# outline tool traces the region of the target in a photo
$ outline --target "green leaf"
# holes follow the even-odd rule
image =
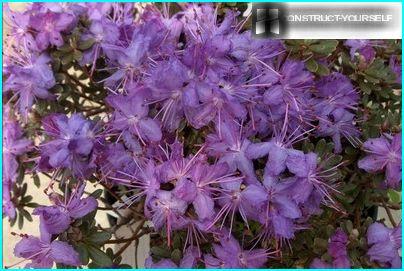
[[[375,81],[379,81],[376,79],[382,79],[386,81],[390,81],[394,78],[394,74],[387,65],[385,65],[384,61],[385,60],[378,58],[373,61],[373,62],[364,72],[367,76],[364,77],[369,80],[369,77],[371,81],[373,77]]]
[[[317,62],[312,58],[311,58],[304,64],[306,64],[306,68],[310,71],[314,73],[317,71],[319,66]]]
[[[73,52],[73,56],[74,60],[79,61],[82,59],[83,55],[81,51],[76,50]]]
[[[18,216],[18,228],[21,230],[23,227],[24,223],[24,219],[22,214],[20,213]]]
[[[326,149],[326,143],[325,139],[322,139],[318,141],[315,148],[315,153],[316,153],[321,157],[323,156]]]
[[[82,41],[78,43],[78,49],[82,50],[86,50],[92,47],[95,42],[95,39],[87,39],[89,40]]]
[[[74,54],[73,53],[69,53],[65,55],[61,58],[61,61],[62,65],[67,65],[72,62],[74,58]]]
[[[313,247],[313,251],[318,254],[321,254],[327,250],[328,245],[328,241],[324,239],[320,238],[315,238],[314,241]]]
[[[387,192],[387,194],[389,198],[389,200],[393,203],[400,203],[401,201],[401,194],[398,192],[392,189],[389,189]]]
[[[319,43],[315,44],[313,44],[309,46],[310,50],[316,53],[323,55],[328,55],[335,51],[338,44],[338,41],[336,40],[321,40]]]
[[[80,261],[83,265],[87,265],[89,261],[89,253],[86,245],[82,243],[81,243],[76,246],[75,245],[75,250],[79,253]]]
[[[27,220],[31,222],[33,221],[32,217],[29,212],[24,209],[21,208],[19,211],[20,211],[20,215],[21,213]]]
[[[90,196],[97,199],[98,198],[102,195],[103,191],[103,189],[98,189],[96,190],[89,195]]]
[[[151,254],[160,258],[169,258],[170,256],[170,251],[169,253],[168,249],[160,247],[155,246],[150,249]]]
[[[316,72],[317,74],[321,76],[325,76],[330,74],[330,72],[327,66],[326,66],[322,64],[318,63],[318,68]]]
[[[93,243],[99,244],[103,244],[107,241],[112,237],[110,233],[108,232],[102,231],[104,232],[97,232],[90,235],[87,239],[89,241]]]
[[[40,179],[38,175],[37,174],[33,174],[32,176],[34,183],[34,184],[38,189],[40,186]]]
[[[171,254],[171,258],[174,262],[179,263],[182,257],[182,255],[181,250],[177,249],[175,249]]]
[[[104,252],[97,248],[93,246],[88,246],[87,249],[90,257],[94,263],[101,267],[110,267],[113,263],[110,257],[104,253]]]

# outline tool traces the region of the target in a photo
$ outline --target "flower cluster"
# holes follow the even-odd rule
[[[213,4],[180,4],[173,14],[165,3],[161,10],[154,6],[111,3],[80,3],[76,4],[34,3],[23,12],[7,11],[7,22],[11,26],[10,43],[6,50],[4,69],[7,103],[17,107],[20,122],[29,127],[30,121],[39,117],[39,102],[61,101],[65,94],[57,91],[59,85],[63,90],[69,80],[77,83],[75,91],[83,91],[75,111],[57,110],[41,117],[33,170],[50,176],[51,180],[45,191],[53,205],[36,207],[32,214],[40,217],[41,238],[24,235],[14,250],[14,255],[31,261],[28,267],[51,267],[55,263],[74,267],[84,264],[76,249],[83,237],[69,241],[63,233],[75,231],[83,225],[79,222],[98,208],[96,197],[90,196],[83,198],[86,182],[94,179],[107,188],[118,188],[125,196],[119,207],[131,209],[135,204],[169,248],[173,245],[174,232],[184,232],[183,257],[178,261],[148,258],[145,266],[156,268],[188,268],[200,266],[215,268],[264,268],[269,259],[281,259],[285,243],[290,245],[298,233],[313,227],[310,219],[321,214],[325,208],[344,214],[336,196],[341,195],[339,170],[344,163],[335,158],[349,144],[353,149],[362,146],[367,155],[358,164],[359,168],[371,173],[386,170],[387,187],[398,188],[401,184],[401,133],[369,139],[362,145],[362,132],[357,124],[360,93],[349,77],[337,69],[322,77],[309,70],[305,62],[291,56],[285,43],[280,40],[255,40],[244,26],[248,18],[241,19],[238,10],[229,10],[221,15]],[[12,220],[15,216],[9,190],[17,176],[18,156],[31,149],[32,142],[24,138],[18,122],[7,115],[4,126],[3,211]],[[370,260],[397,267],[398,254],[381,254],[377,252],[388,247],[397,252],[397,233],[385,229],[386,234],[373,239],[374,226],[370,226],[368,234]],[[311,266],[345,268],[352,266],[347,251],[348,236],[339,228],[329,240],[328,252],[332,258],[332,265],[316,259]],[[375,47],[383,42],[347,40],[344,44],[349,47],[352,60],[359,54],[370,64],[376,57]],[[332,141],[333,153],[321,154],[312,149],[304,150],[303,145],[311,140],[317,141],[321,138]],[[74,52],[73,60],[58,72],[53,53]],[[253,235],[251,244],[242,243],[236,228],[241,228]],[[97,101],[99,108],[91,108],[91,97],[100,91],[105,96]],[[389,66],[400,77],[397,58],[392,56]],[[71,69],[81,71],[88,81],[75,78]],[[52,187],[57,182],[62,194]],[[98,118],[90,118],[94,112],[99,113]]]

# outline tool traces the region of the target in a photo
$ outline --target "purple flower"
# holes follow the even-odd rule
[[[378,42],[365,39],[350,39],[344,42],[344,44],[349,47],[350,47],[350,51],[351,59],[354,59],[355,55],[355,53],[358,53],[364,57],[366,62],[371,62],[374,58],[376,54],[375,50],[373,48],[374,45],[378,45]]]
[[[255,249],[245,250],[239,245],[238,241],[225,230],[224,229],[220,235],[220,244],[213,244],[213,249],[215,257],[209,254],[204,255],[205,264],[207,268],[262,268],[265,264],[271,254],[264,249]]]
[[[317,163],[317,154],[313,153],[304,154],[302,151],[294,150],[290,150],[286,161],[286,165],[290,172],[294,174],[296,179],[293,190],[295,192],[293,197],[298,203],[302,203],[306,202],[311,194],[316,191],[324,198],[325,198],[332,204],[336,204],[331,195],[334,192],[339,192],[332,186],[332,179],[325,178],[327,175],[331,177],[336,174],[332,173],[339,165],[333,167],[322,171]]]
[[[106,178],[113,181],[114,183],[124,185],[128,187],[128,188],[135,193],[126,199],[125,204],[130,205],[137,201],[141,199],[141,197],[146,196],[146,201],[145,212],[147,212],[148,204],[156,195],[159,190],[160,186],[160,180],[156,169],[156,165],[153,160],[149,160],[143,165],[136,164],[136,167],[129,169],[132,170],[132,174],[121,171],[117,171],[117,176],[112,175],[108,174]]]
[[[312,119],[311,109],[309,108],[310,90],[313,86],[313,76],[310,72],[306,70],[303,62],[287,60],[279,67],[274,67],[261,61],[260,63],[263,67],[264,71],[262,75],[249,86],[254,86],[269,87],[263,94],[263,103],[268,106],[273,119],[278,120],[289,114],[289,118],[294,120],[300,125],[307,124],[308,120]]]
[[[2,164],[3,171],[3,210],[6,216],[7,216],[11,219],[14,219],[16,214],[14,204],[11,200],[11,194],[12,187],[18,175],[18,169],[19,163],[17,159],[19,156],[30,150],[32,143],[31,141],[23,137],[23,133],[21,128],[17,122],[13,120],[9,119],[9,108],[10,107],[6,106],[4,111],[3,134],[3,166]]]
[[[221,188],[222,188],[218,198],[218,202],[221,207],[220,211],[217,214],[211,225],[212,226],[221,219],[225,220],[228,217],[230,217],[230,231],[232,230],[234,217],[238,212],[246,225],[248,225],[248,218],[252,217],[256,214],[255,212],[256,208],[261,206],[262,202],[266,200],[267,195],[260,185],[251,184],[246,186],[242,183],[242,179],[235,179],[220,183]]]
[[[141,142],[145,145],[145,142],[153,142],[160,141],[162,136],[159,123],[158,121],[149,117],[148,116],[149,109],[142,94],[134,94],[125,96],[121,95],[115,95],[107,97],[107,101],[115,110],[110,123],[113,129],[124,132],[127,131],[133,135],[138,137]]]
[[[167,240],[169,247],[171,244],[171,237],[172,231],[184,228],[186,222],[183,216],[188,206],[186,202],[182,200],[175,197],[173,193],[174,192],[161,190],[158,191],[153,199],[151,199],[148,205],[151,220],[156,230],[161,230],[164,226],[167,234]]]
[[[401,133],[394,136],[386,135],[376,138],[368,139],[363,145],[364,150],[367,154],[363,159],[359,160],[358,167],[370,173],[376,173],[385,170],[386,174],[386,181],[387,187],[396,188],[400,186],[401,182],[401,158]]]
[[[148,268],[157,268],[168,269],[189,268],[195,268],[200,257],[198,252],[195,248],[191,247],[189,247],[185,252],[182,259],[181,260],[179,266],[169,259],[163,259],[155,263],[152,259],[151,257],[148,257],[145,262],[145,267]]]
[[[317,258],[313,260],[310,266],[312,268],[351,268],[351,263],[347,251],[348,237],[342,229],[337,229],[335,233],[331,237],[329,241],[328,248],[328,252],[332,259],[332,265],[325,262]]]
[[[102,54],[103,52],[108,51],[109,45],[116,44],[119,38],[119,27],[114,23],[107,20],[103,18],[99,20],[94,20],[88,30],[89,32],[83,35],[82,38],[83,40],[94,39],[94,43],[91,48],[84,52],[83,57],[81,64],[92,64],[91,71],[92,73],[96,67],[96,62]]]
[[[29,10],[24,12],[13,11],[8,4],[4,4],[4,20],[10,27],[10,32],[6,35],[11,38],[12,41],[4,40],[5,44],[12,44],[14,43],[20,47],[28,49],[32,51],[38,51],[38,49],[32,32],[30,28],[30,19],[31,15]]]
[[[41,238],[35,237],[28,235],[23,235],[21,240],[17,243],[14,249],[14,255],[17,257],[24,258],[31,261],[31,263],[27,264],[25,268],[52,268],[54,263],[58,263],[70,266],[80,266],[81,264],[78,253],[74,250],[72,246],[65,242],[60,241],[56,240],[52,241],[49,236],[41,236]]]
[[[302,214],[298,205],[292,196],[295,194],[291,192],[294,184],[294,179],[285,180],[281,181],[276,177],[269,175],[264,176],[263,186],[265,190],[266,198],[262,203],[260,208],[255,209],[260,211],[257,212],[258,220],[263,226],[259,235],[259,239],[269,240],[274,237],[278,240],[286,239],[290,239],[294,237],[294,233],[297,228],[294,221],[302,216]]]
[[[317,136],[331,136],[335,146],[335,152],[338,153],[342,152],[341,137],[345,138],[355,147],[359,145],[359,138],[360,132],[355,126],[355,115],[359,98],[358,94],[351,83],[350,79],[343,75],[343,74],[335,72],[327,76],[322,77],[316,84],[316,87],[318,91],[316,94],[317,98],[313,100],[314,106],[319,123],[318,128],[316,132]]]
[[[380,223],[376,222],[369,226],[367,233],[367,239],[369,247],[370,247],[367,253],[368,256],[370,256],[370,260],[375,261],[385,267],[394,268],[401,268],[401,258],[399,254],[399,249],[401,249],[402,239],[402,232],[401,224],[395,228],[391,229],[387,227]]]
[[[218,163],[214,165],[208,165],[204,163],[197,163],[193,168],[191,175],[191,180],[195,183],[196,189],[196,195],[192,203],[199,220],[202,221],[206,220],[210,220],[215,216],[214,207],[214,203],[213,194],[216,189],[212,186],[214,185],[231,180],[234,178],[231,174],[228,174],[228,168],[227,164],[222,164]]]
[[[41,159],[38,166],[42,170],[63,169],[67,169],[71,170],[73,175],[79,178],[84,178],[93,172],[95,165],[95,159],[94,150],[97,138],[96,137],[97,128],[94,123],[86,120],[79,114],[73,114],[69,119],[66,115],[60,114],[52,114],[42,119],[42,123],[45,133],[52,139],[40,145],[41,155]]]
[[[398,56],[392,55],[390,58],[389,62],[389,66],[396,76],[395,81],[397,84],[401,84],[402,78],[402,66],[400,62],[397,57]]]
[[[38,31],[36,37],[36,41],[37,45],[40,50],[45,50],[49,45],[53,45],[59,47],[63,45],[64,43],[61,33],[69,28],[74,21],[75,17],[73,15],[66,13],[56,13],[51,11],[47,11],[49,12],[36,14],[31,17],[30,23],[33,28]]]
[[[358,138],[360,135],[359,129],[355,127],[355,115],[346,110],[342,109],[336,109],[329,114],[323,117],[319,117],[319,124],[318,129],[316,132],[317,136],[331,136],[332,139],[335,146],[334,149],[335,153],[340,153],[342,150],[341,136],[342,137],[346,138],[355,148],[360,144],[360,140]]]
[[[229,120],[223,120],[216,124],[216,134],[211,134],[207,136],[207,150],[209,155],[219,158],[218,163],[227,163],[229,170],[233,172],[239,170],[246,178],[247,183],[256,183],[257,181],[252,161],[246,155],[247,150],[251,143],[248,139],[243,136],[242,127],[238,129],[232,120],[228,119]]]
[[[53,206],[47,206],[37,207],[33,212],[34,215],[40,215],[41,230],[50,234],[58,234],[63,232],[67,230],[73,220],[80,218],[95,210],[97,208],[98,204],[97,200],[90,196],[86,198],[82,199],[81,198],[84,192],[85,185],[81,185],[75,189],[69,197],[66,194],[64,199],[59,195],[55,193],[50,196],[54,204]]]
[[[19,56],[23,59],[17,64],[11,64],[9,77],[6,79],[4,88],[5,92],[11,91],[16,95],[18,95],[18,100],[16,103],[19,109],[20,114],[22,115],[25,121],[27,121],[28,114],[36,98],[45,99],[54,99],[54,95],[49,92],[49,89],[55,85],[55,81],[53,73],[48,64],[50,58],[44,54],[37,56],[34,54],[30,54],[30,56]]]

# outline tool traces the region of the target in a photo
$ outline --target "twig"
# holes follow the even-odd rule
[[[388,208],[385,201],[384,200],[383,198],[382,201],[382,205],[386,211],[386,212],[391,223],[393,227],[397,227],[397,225],[395,221],[391,212],[390,208]]]

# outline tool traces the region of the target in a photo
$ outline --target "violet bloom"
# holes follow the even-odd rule
[[[15,11],[10,8],[9,4],[5,3],[3,12],[4,16],[4,21],[10,28],[9,32],[6,36],[11,37],[11,42],[6,39],[4,41],[5,45],[12,45],[10,44],[18,45],[18,47],[26,48],[32,51],[38,51],[35,39],[34,39],[32,30],[30,28],[30,20],[31,14],[30,10],[22,12]]]
[[[275,238],[278,240],[290,239],[294,237],[294,233],[298,227],[295,224],[296,219],[302,218],[302,214],[297,203],[293,198],[294,193],[291,192],[294,185],[294,179],[286,179],[282,181],[278,178],[266,173],[264,176],[263,186],[265,198],[260,207],[256,208],[257,220],[260,221],[263,226],[258,237],[259,239],[268,240]]]
[[[267,156],[267,160],[265,168],[266,175],[277,176],[281,174],[286,168],[286,162],[290,152],[294,153],[294,149],[292,148],[293,144],[298,142],[304,139],[306,134],[307,134],[312,130],[304,131],[299,131],[302,129],[298,126],[293,132],[289,132],[288,126],[289,122],[288,117],[288,106],[287,106],[283,124],[279,132],[276,124],[272,128],[273,133],[272,138],[267,142],[263,142],[251,144],[248,148],[246,154],[249,159],[256,159]]]
[[[316,87],[317,91],[316,96],[325,99],[315,103],[316,110],[321,116],[330,114],[333,110],[342,108],[343,109],[355,111],[357,110],[357,106],[359,99],[359,95],[352,84],[350,79],[346,76],[341,73],[334,72],[329,75],[321,77],[316,83]]]
[[[113,93],[122,92],[126,92],[130,86],[135,84],[146,75],[149,64],[155,62],[152,58],[161,44],[167,31],[162,28],[161,23],[155,20],[151,20],[133,29],[133,25],[126,25],[133,33],[129,36],[124,25],[122,32],[126,33],[119,39],[123,45],[112,45],[104,46],[104,50],[108,50],[108,63],[110,64],[107,70],[115,70],[114,74],[103,80]],[[120,3],[116,5],[122,6]]]
[[[63,38],[61,32],[66,31],[74,21],[75,17],[73,15],[66,13],[57,13],[49,11],[48,12],[36,14],[31,17],[30,25],[38,32],[36,36],[36,41],[37,45],[40,50],[45,50],[49,45],[53,45],[59,47],[64,44]]]
[[[402,66],[400,61],[398,60],[397,56],[393,55],[390,58],[389,62],[389,66],[394,73],[396,78],[395,77],[395,81],[397,84],[401,84],[402,80]]]
[[[302,151],[294,150],[290,150],[286,161],[286,165],[289,171],[295,175],[296,180],[293,188],[294,194],[293,198],[299,203],[303,203],[306,202],[311,194],[316,191],[331,204],[336,204],[332,197],[332,193],[339,193],[333,186],[333,181],[332,177],[336,174],[333,172],[339,165],[329,169],[323,170],[320,169],[317,163],[317,154],[313,153],[304,154]]]
[[[368,139],[363,145],[364,150],[367,154],[363,159],[359,160],[358,167],[370,173],[376,173],[385,170],[386,174],[386,183],[387,187],[394,188],[398,188],[401,184],[401,170],[402,172],[401,163],[402,160],[401,155],[401,133],[392,136],[388,135],[384,135],[378,138]]]
[[[15,57],[18,58],[18,64],[14,65],[14,63],[10,68],[10,76],[6,79],[4,87],[5,92],[12,91],[14,95],[18,95],[17,105],[20,113],[23,117],[25,122],[27,121],[28,113],[33,105],[35,100],[38,98],[43,99],[54,99],[54,95],[49,92],[49,89],[55,85],[55,81],[53,73],[49,65],[50,58],[44,54],[37,56],[33,54],[29,54],[29,56],[19,55]]]
[[[148,205],[150,201],[154,198],[159,190],[160,186],[160,180],[156,169],[156,165],[153,160],[148,160],[150,161],[145,161],[144,165],[136,164],[136,167],[132,168],[132,172],[128,173],[123,171],[118,171],[115,177],[111,174],[107,175],[106,179],[111,180],[117,184],[123,185],[129,188],[129,192],[133,192],[133,194],[126,199],[124,203],[129,206],[135,202],[139,201],[145,195],[145,212],[148,212]]]
[[[246,103],[253,103],[252,99],[256,93],[256,89],[252,88],[242,88],[240,85],[243,78],[237,78],[231,81],[225,81],[215,75],[215,78],[210,78],[208,83],[197,83],[195,86],[196,92],[198,99],[194,106],[189,107],[186,112],[187,119],[193,127],[198,129],[208,124],[212,121],[218,123],[225,119],[231,119],[244,120],[247,114]]]
[[[15,121],[8,119],[9,111],[9,107],[5,107],[5,118],[3,126],[3,166],[2,164],[3,172],[3,208],[4,214],[10,218],[10,219],[14,219],[16,214],[14,204],[11,200],[11,191],[14,183],[18,175],[18,166],[19,166],[17,158],[18,156],[23,154],[28,151],[31,147],[32,143],[30,140],[24,138],[22,130],[18,123]]]
[[[328,248],[328,252],[332,258],[332,264],[329,264],[317,258],[313,260],[312,264],[309,266],[312,268],[351,268],[351,263],[347,252],[348,236],[341,229],[337,229],[335,233],[331,237],[329,241]]]
[[[213,248],[214,256],[210,254],[204,255],[204,260],[206,268],[260,268],[264,267],[264,266],[271,254],[271,253],[264,249],[255,249],[245,250],[239,245],[238,241],[225,230],[223,230],[220,237],[220,244],[213,244]]]
[[[25,153],[30,149],[33,142],[23,137],[23,132],[20,126],[16,121],[5,120],[3,127],[3,180],[14,182],[17,177],[17,173],[18,165],[17,157]]]
[[[152,102],[162,104],[157,115],[161,120],[165,129],[171,132],[175,130],[184,116],[184,108],[195,103],[195,91],[190,84],[191,76],[190,71],[178,60],[173,58],[168,61],[158,62],[155,69],[154,68],[148,81],[148,86],[152,92]]]
[[[219,163],[227,163],[231,172],[238,170],[246,177],[246,182],[254,184],[258,182],[255,173],[253,164],[246,154],[247,150],[251,143],[247,138],[245,138],[242,132],[242,127],[238,128],[230,118],[226,120],[223,120],[216,125],[216,134],[211,134],[207,136],[207,150],[210,155],[219,158]]]
[[[283,118],[287,114],[287,110],[289,110],[289,117],[300,125],[307,124],[312,118],[311,108],[309,108],[310,90],[313,86],[313,76],[310,72],[306,70],[303,62],[287,60],[279,67],[273,67],[261,61],[262,62],[257,63],[262,65],[265,72],[255,81],[248,86],[253,87],[259,86],[264,87],[268,87],[263,96],[263,103],[268,106],[273,119],[276,120]]]
[[[82,199],[85,186],[84,184],[77,187],[69,196],[66,194],[64,199],[59,195],[55,193],[50,195],[50,197],[54,204],[53,206],[45,206],[37,207],[33,212],[34,215],[40,215],[40,226],[42,230],[50,234],[58,234],[63,232],[68,229],[73,220],[83,217],[97,208],[98,204],[97,200],[90,196]]]
[[[401,258],[399,254],[399,250],[401,249],[402,241],[402,228],[401,224],[395,228],[392,229],[387,227],[380,223],[376,222],[369,226],[367,233],[367,239],[369,247],[370,247],[367,253],[368,256],[370,256],[370,260],[375,261],[382,265],[383,267],[396,268],[401,268]]]
[[[146,146],[146,142],[153,142],[160,141],[162,137],[160,126],[158,121],[149,117],[148,116],[149,109],[147,104],[145,104],[145,100],[143,95],[137,93],[135,94],[125,96],[121,95],[115,95],[107,97],[107,102],[115,109],[110,124],[114,130],[131,133],[133,136],[137,136],[142,143]]]
[[[318,129],[316,132],[317,136],[330,136],[332,139],[335,146],[333,151],[336,153],[340,153],[342,150],[341,136],[345,138],[352,144],[352,146],[356,147],[360,144],[360,140],[357,138],[361,135],[357,127],[355,127],[355,115],[346,110],[342,109],[337,109],[332,112],[326,116],[319,118],[319,124]]]
[[[335,152],[338,153],[342,152],[341,137],[346,138],[354,147],[358,146],[360,142],[358,138],[360,134],[359,130],[355,127],[355,117],[359,96],[355,90],[349,78],[342,74],[335,72],[327,76],[322,77],[316,84],[317,91],[316,96],[320,99],[314,99],[313,104],[319,123],[317,133],[316,131],[317,136],[331,136],[335,146]]]
[[[96,137],[97,128],[93,122],[85,120],[80,114],[73,114],[69,119],[66,115],[60,114],[52,114],[42,119],[42,123],[45,133],[52,139],[40,145],[41,153],[41,159],[38,166],[42,170],[63,169],[67,169],[71,170],[73,175],[79,178],[84,178],[90,174],[95,167],[94,158],[94,150],[97,138]]]
[[[156,193],[154,198],[148,203],[148,208],[147,212],[154,225],[155,229],[158,230],[165,228],[167,235],[167,240],[169,247],[171,244],[171,237],[172,231],[184,228],[186,221],[184,217],[185,212],[188,206],[188,204],[184,201],[175,197],[172,191],[167,191],[161,190]]]
[[[194,199],[192,203],[199,220],[201,221],[214,219],[213,218],[215,214],[214,209],[214,202],[213,195],[216,189],[213,187],[214,185],[233,180],[236,178],[231,174],[228,173],[228,168],[227,164],[223,163],[217,163],[213,165],[209,165],[204,163],[197,163],[193,168],[191,172],[191,180],[195,183],[196,189],[196,194]]]
[[[350,53],[351,59],[354,59],[356,53],[358,53],[364,57],[366,62],[371,62],[374,58],[377,52],[373,49],[373,45],[377,45],[377,42],[365,39],[348,39],[350,40],[346,40],[344,44],[349,47],[350,47]]]
[[[95,70],[96,66],[96,62],[102,54],[103,52],[107,51],[108,45],[112,44],[116,44],[119,38],[119,30],[118,26],[114,23],[104,18],[98,20],[94,20],[89,28],[89,33],[84,34],[82,37],[83,40],[94,39],[94,43],[92,47],[84,52],[83,57],[81,64],[91,64],[91,73]]]
[[[14,256],[21,258],[25,258],[25,260],[30,260],[31,262],[24,267],[28,268],[53,268],[54,263],[58,263],[70,266],[81,266],[79,255],[72,246],[65,242],[59,241],[57,240],[51,241],[50,235],[46,235],[41,235],[41,238],[36,237],[29,235],[23,235],[21,240],[17,243],[14,249]]]
[[[153,258],[149,257],[145,260],[145,267],[150,269],[151,268],[169,269],[188,268],[196,268],[197,263],[200,257],[198,252],[195,248],[191,247],[189,247],[185,252],[182,259],[181,260],[179,266],[169,259],[163,259],[157,262],[153,262]]]
[[[233,226],[233,221],[236,213],[239,213],[243,220],[248,227],[248,218],[253,217],[256,213],[257,208],[260,207],[261,203],[266,200],[266,196],[265,192],[260,185],[251,184],[246,186],[242,183],[242,179],[236,180],[232,180],[220,183],[221,187],[217,202],[222,206],[220,210],[211,224],[211,226],[222,218],[223,222],[221,223],[222,227],[227,217],[231,218],[230,219],[230,233]]]

